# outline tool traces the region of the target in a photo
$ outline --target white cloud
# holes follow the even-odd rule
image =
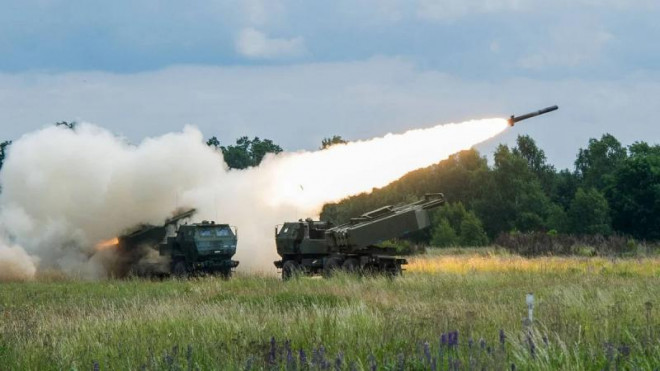
[[[574,12],[576,8],[595,9],[627,10],[634,9],[658,9],[660,4],[655,0],[563,0],[551,1],[529,0],[418,0],[416,5],[418,18],[441,21],[448,21],[474,14],[495,13],[512,13],[525,12],[536,13],[549,11]]]
[[[276,22],[285,16],[285,6],[281,1],[275,0],[245,0],[241,2],[246,19],[247,25],[254,26],[263,26],[269,23]]]
[[[65,119],[94,122],[137,142],[146,137],[179,130],[186,124],[197,125],[207,138],[215,134],[225,145],[242,135],[268,137],[288,150],[318,148],[321,138],[339,134],[348,139],[363,139],[438,123],[523,113],[554,104],[561,106],[558,112],[517,125],[494,142],[513,143],[517,134],[531,134],[546,151],[551,161],[562,167],[571,166],[578,148],[586,145],[588,139],[610,132],[626,144],[638,139],[660,144],[660,126],[651,124],[654,117],[660,116],[660,107],[652,100],[660,94],[660,78],[656,75],[623,76],[610,80],[557,80],[505,79],[491,82],[468,80],[422,68],[402,59],[377,58],[358,62],[254,67],[209,67],[185,66],[128,75],[93,72],[85,73],[0,75],[0,140],[16,139],[25,132]]]
[[[421,18],[435,20],[447,20],[462,17],[474,13],[489,13],[503,11],[510,11],[514,12],[523,10],[529,5],[527,0],[419,0],[417,15]]]
[[[539,48],[532,53],[521,58],[518,63],[523,68],[539,70],[548,67],[576,67],[582,65],[598,58],[608,42],[613,39],[613,35],[600,26],[585,24],[584,20],[580,19],[570,23],[565,22],[554,27],[549,32],[549,45],[540,45]]]
[[[253,28],[245,28],[240,33],[236,41],[236,49],[242,55],[250,58],[261,59],[272,59],[297,57],[303,55],[305,50],[304,41],[303,37],[297,37],[289,39],[281,38],[270,38],[264,33]]]

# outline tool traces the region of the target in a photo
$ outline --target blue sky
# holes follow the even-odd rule
[[[432,0],[248,1],[84,1],[0,1],[0,139],[15,139],[24,133],[60,120],[91,121],[136,141],[192,124],[227,143],[243,134],[271,138],[289,150],[314,149],[323,137],[338,134],[351,139],[363,139],[436,123],[519,113],[558,103],[561,110],[554,116],[508,132],[494,142],[512,143],[517,134],[531,134],[559,167],[570,167],[578,148],[592,138],[610,131],[627,145],[635,140],[660,141],[658,98],[660,94],[660,3],[655,0],[556,0]],[[493,143],[481,148],[491,151]]]

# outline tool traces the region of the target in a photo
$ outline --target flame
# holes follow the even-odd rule
[[[95,245],[95,250],[98,251],[114,248],[119,244],[119,241],[117,237],[108,240],[102,241]]]
[[[383,137],[332,146],[326,150],[293,153],[270,159],[278,162],[276,166],[278,176],[272,176],[271,190],[267,202],[276,207],[289,204],[298,208],[317,211],[326,202],[337,201],[348,196],[370,191],[375,187],[382,187],[401,177],[410,171],[432,165],[447,158],[452,154],[469,148],[493,137],[507,129],[507,120],[499,118],[438,125],[430,128],[413,130],[400,134],[389,134]]]

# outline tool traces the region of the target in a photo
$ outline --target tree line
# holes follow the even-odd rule
[[[431,230],[412,238],[438,246],[470,245],[475,246],[488,244],[502,234],[522,232],[538,232],[583,235],[625,235],[639,240],[660,241],[660,146],[639,141],[625,148],[613,135],[605,134],[599,139],[590,139],[586,147],[579,150],[572,170],[567,169],[559,171],[547,161],[545,154],[530,136],[519,136],[514,147],[499,145],[495,151],[493,165],[489,166],[487,159],[474,149],[459,152],[432,166],[414,171],[385,187],[344,199],[340,202],[324,205],[321,219],[342,223],[353,217],[382,206],[414,200],[427,193],[444,192],[448,204],[434,212]]]

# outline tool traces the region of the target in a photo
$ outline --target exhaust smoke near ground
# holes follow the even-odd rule
[[[12,144],[0,175],[0,227],[0,280],[29,279],[40,269],[57,269],[72,275],[88,278],[104,278],[108,273],[107,248],[98,249],[99,244],[112,239],[138,224],[160,224],[181,207],[195,207],[198,211],[193,221],[212,220],[238,227],[239,239],[236,259],[240,261],[239,270],[274,272],[272,263],[277,257],[274,244],[274,226],[283,222],[317,216],[323,204],[388,184],[410,171],[433,164],[460,150],[467,149],[504,131],[508,127],[505,119],[486,119],[413,130],[400,134],[389,134],[383,137],[333,146],[325,150],[293,152],[266,156],[259,167],[242,170],[229,170],[219,152],[205,144],[202,133],[192,127],[186,127],[182,132],[146,139],[138,145],[132,145],[102,128],[89,124],[78,125],[75,130],[59,127],[50,127],[27,134]]]

